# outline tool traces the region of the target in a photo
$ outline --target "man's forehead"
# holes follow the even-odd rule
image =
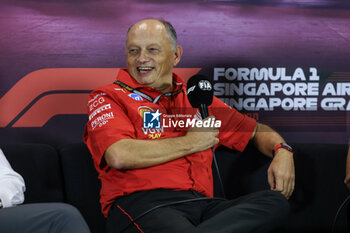
[[[164,25],[160,22],[157,20],[151,19],[147,19],[149,20],[143,20],[138,22],[134,24],[130,30],[130,32],[135,31],[145,31],[160,32],[165,29]]]
[[[152,29],[159,30],[163,30],[164,28],[164,26],[158,22],[140,22],[140,23],[137,27],[139,28],[137,29],[143,30]]]
[[[152,43],[156,43],[158,44],[169,40],[165,27],[161,22],[154,20],[146,20],[144,21],[140,21],[133,25],[133,26],[128,33],[126,43],[127,45],[138,44]]]

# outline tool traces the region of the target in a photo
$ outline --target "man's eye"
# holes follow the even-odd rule
[[[150,48],[149,51],[153,53],[157,53],[159,50],[156,48]]]
[[[138,50],[137,52],[137,49],[130,49],[129,52],[129,54],[137,54]]]

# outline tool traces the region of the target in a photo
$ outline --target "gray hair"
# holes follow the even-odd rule
[[[142,20],[144,20],[151,19],[156,20],[162,23],[165,27],[167,31],[167,35],[171,42],[171,46],[173,50],[175,50],[177,46],[178,42],[177,39],[177,35],[176,31],[170,22],[167,21],[163,19],[159,18],[146,18]],[[136,23],[134,23],[134,24],[130,26],[127,32],[127,35],[131,29]]]

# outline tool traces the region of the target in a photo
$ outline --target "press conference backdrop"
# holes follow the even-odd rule
[[[0,1],[0,139],[1,143],[24,142],[34,142],[58,145],[81,141],[85,123],[87,122],[86,106],[88,93],[97,87],[113,82],[120,68],[125,67],[125,38],[128,27],[137,20],[147,17],[160,17],[170,21],[177,30],[179,43],[184,49],[183,58],[175,71],[186,79],[195,74],[204,74],[212,79],[215,95],[229,105],[254,118],[275,128],[290,142],[347,143],[350,135],[350,5],[346,0],[280,1],[225,1],[173,1],[147,0],[116,1],[72,0],[58,1],[23,0],[19,1]]]

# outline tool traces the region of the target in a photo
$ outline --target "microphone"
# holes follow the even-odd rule
[[[213,98],[213,86],[210,80],[206,76],[202,75],[194,75],[188,80],[187,85],[187,96],[189,101],[193,108],[199,108],[202,118],[203,119],[209,116],[208,110],[208,106],[212,104]],[[215,154],[214,147],[211,148],[213,155],[213,160],[217,174],[222,194],[225,199],[225,192],[218,165]]]
[[[213,98],[213,89],[211,81],[205,76],[203,75],[194,75],[188,80],[187,85],[187,96],[189,101],[193,108],[199,108],[202,118],[203,119],[209,116],[208,107],[208,106],[212,104]]]

